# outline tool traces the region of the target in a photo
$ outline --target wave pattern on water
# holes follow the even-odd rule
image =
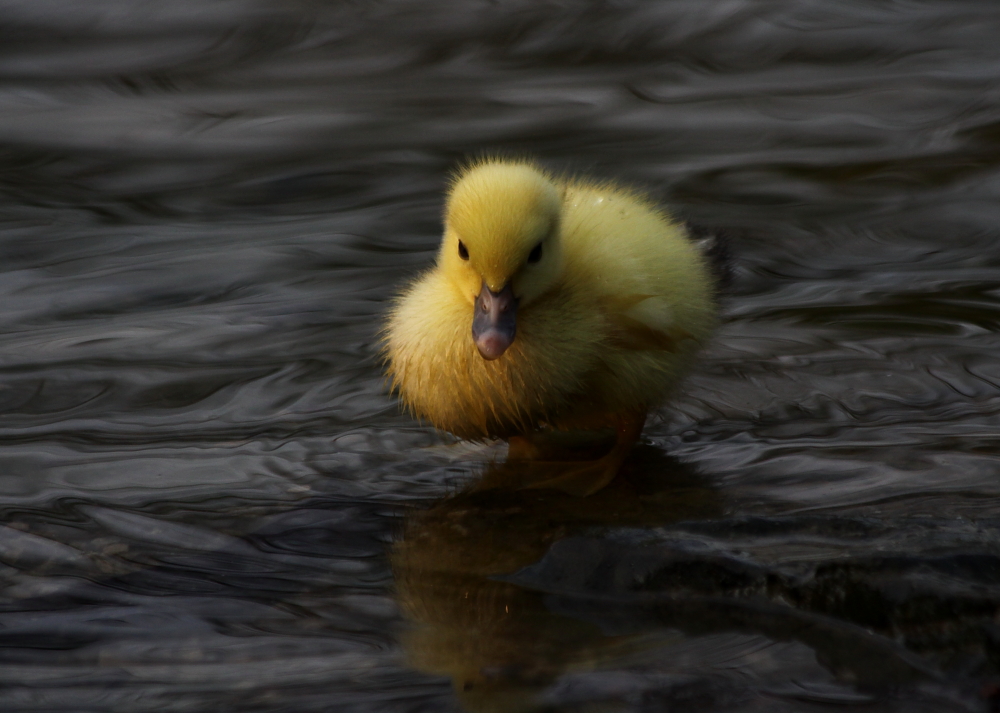
[[[1000,11],[974,2],[767,1],[590,3],[350,2],[0,0],[0,661],[0,707],[7,711],[524,710],[579,710],[597,699],[636,712],[671,708],[809,710],[832,704],[903,711],[986,710],[1000,689],[997,570],[1000,275],[1000,93],[996,80]],[[380,376],[377,327],[390,297],[433,259],[447,175],[463,157],[489,151],[535,154],[548,166],[626,180],[704,224],[741,228],[724,326],[673,404],[655,414],[623,480],[595,503],[494,492],[474,483],[498,476],[497,445],[458,444],[399,413]]]

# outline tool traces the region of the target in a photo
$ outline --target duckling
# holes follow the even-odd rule
[[[435,266],[417,278],[393,303],[384,332],[384,350],[390,384],[413,414],[463,439],[503,438],[509,441],[508,459],[546,460],[562,432],[613,429],[614,443],[606,454],[571,468],[545,485],[587,495],[609,483],[641,432],[648,410],[665,401],[717,323],[716,289],[711,266],[684,226],[640,193],[611,183],[553,175],[531,161],[489,158],[474,163],[457,173],[446,199],[443,237]]]

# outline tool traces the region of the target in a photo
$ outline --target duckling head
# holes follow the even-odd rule
[[[562,252],[560,242],[561,189],[549,176],[530,163],[490,160],[472,166],[459,174],[450,191],[445,209],[445,230],[438,261],[439,266],[473,308],[472,337],[481,355],[489,361],[498,358],[512,345],[516,334],[517,312],[539,298],[558,281],[562,271]]]

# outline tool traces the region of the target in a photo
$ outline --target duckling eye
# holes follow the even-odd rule
[[[529,254],[527,261],[530,263],[538,263],[542,256],[542,244],[540,241],[532,250]]]
[[[462,241],[458,241],[458,252],[460,257],[464,260],[469,260],[469,253],[466,247]]]

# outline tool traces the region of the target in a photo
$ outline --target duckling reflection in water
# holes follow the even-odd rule
[[[629,673],[664,674],[668,687],[659,710],[689,710],[691,701],[682,688],[674,692],[668,682],[686,678],[726,697],[727,691],[797,689],[804,679],[831,685],[834,678],[863,691],[940,680],[940,674],[893,639],[829,614],[844,606],[844,580],[816,590],[797,570],[786,580],[779,563],[750,565],[741,557],[720,557],[717,549],[674,547],[660,537],[667,531],[698,532],[692,521],[719,521],[724,515],[721,495],[689,468],[647,445],[632,450],[618,475],[596,498],[581,498],[554,490],[510,487],[506,484],[540,475],[511,472],[552,467],[535,462],[509,462],[488,468],[481,483],[408,518],[390,554],[398,604],[410,621],[401,638],[410,666],[425,673],[447,676],[466,710],[511,713],[560,710],[565,696],[578,711],[580,685],[596,706],[580,710],[619,710],[603,704],[636,694],[635,688],[603,687],[602,681],[629,681]],[[790,642],[782,666],[756,656],[763,642]],[[650,544],[638,545],[633,536],[645,529]],[[601,534],[605,528],[623,528],[622,538]],[[862,609],[867,617],[871,601],[863,598]],[[732,642],[720,647],[717,634]]]
[[[392,385],[412,413],[464,439],[507,438],[510,460],[577,461],[557,478],[534,484],[586,496],[610,483],[641,431],[648,410],[666,399],[715,325],[717,312],[712,265],[685,227],[638,194],[614,184],[554,177],[528,161],[489,159],[471,165],[458,175],[447,198],[443,237],[436,266],[417,279],[394,304],[385,332],[385,351]],[[612,436],[602,450],[587,433],[603,430]]]
[[[538,694],[566,671],[585,670],[649,645],[648,636],[607,636],[592,623],[554,613],[547,608],[544,595],[497,579],[538,561],[553,543],[600,526],[652,527],[682,520],[718,517],[722,511],[718,495],[686,467],[648,446],[634,449],[616,479],[596,498],[580,498],[554,490],[509,488],[506,484],[541,475],[519,471],[552,467],[532,462],[510,462],[489,467],[482,480],[468,490],[409,516],[390,556],[400,605],[413,624],[402,639],[411,665],[421,671],[450,677],[457,695],[470,711],[524,711],[540,709]]]

